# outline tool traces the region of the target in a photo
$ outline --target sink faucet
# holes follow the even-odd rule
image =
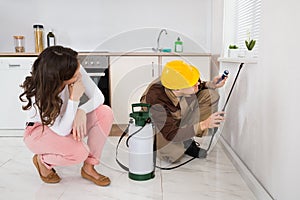
[[[162,49],[160,47],[160,39],[161,35],[163,32],[167,35],[168,34],[166,29],[162,29],[159,34],[157,40],[157,47],[156,48],[152,48],[153,51],[158,52],[159,51],[160,53]]]

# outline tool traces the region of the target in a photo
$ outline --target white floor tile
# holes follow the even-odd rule
[[[196,159],[186,165],[176,169],[168,171],[155,169],[155,178],[145,181],[135,181],[128,178],[128,173],[119,167],[115,160],[115,150],[118,137],[109,137],[103,152],[101,159],[101,163],[97,168],[99,172],[110,177],[112,182],[110,186],[106,187],[100,187],[80,177],[80,171],[81,165],[76,165],[68,167],[57,167],[56,170],[62,178],[61,182],[53,185],[43,183],[40,179],[32,161],[33,154],[24,145],[22,137],[0,137],[0,199],[19,200],[23,199],[34,200],[76,200],[82,199],[89,200],[100,199],[105,200],[118,199],[124,200],[159,200],[190,199],[213,200],[254,200],[256,199],[223,151],[220,145],[216,145],[213,150],[206,159]],[[127,166],[128,160],[127,156],[128,152],[124,145],[120,145],[119,159]],[[166,163],[157,163],[163,165]]]

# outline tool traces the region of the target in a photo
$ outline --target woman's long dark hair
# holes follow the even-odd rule
[[[35,61],[32,68],[31,76],[27,76],[25,80],[21,86],[25,91],[18,97],[23,102],[28,102],[26,105],[22,106],[23,110],[27,110],[34,106],[31,98],[35,98],[35,102],[34,104],[38,107],[38,111],[43,125],[52,125],[57,117],[60,113],[61,107],[63,102],[61,98],[58,96],[62,89],[64,81],[71,79],[75,73],[79,65],[77,57],[78,53],[70,48],[66,48],[61,46],[53,46],[45,49],[38,57]],[[26,99],[23,99],[25,95]]]

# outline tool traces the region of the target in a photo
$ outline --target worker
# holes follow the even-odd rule
[[[181,60],[175,60],[167,63],[164,67],[161,76],[149,84],[142,96],[140,102],[151,104],[150,112],[153,123],[155,127],[157,143],[157,154],[160,159],[173,163],[180,161],[184,154],[199,158],[206,158],[208,152],[200,146],[194,139],[195,136],[201,137],[207,135],[209,131],[220,126],[224,119],[224,112],[217,112],[219,95],[216,89],[221,87],[225,84],[227,77],[220,81],[221,76],[217,76],[211,81],[204,82],[200,78],[200,73],[197,68]]]

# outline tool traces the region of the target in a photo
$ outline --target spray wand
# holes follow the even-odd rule
[[[241,63],[239,67],[238,71],[236,75],[233,83],[231,87],[230,91],[223,107],[222,109],[223,113],[225,110],[231,95],[234,87],[236,83],[237,79],[239,75],[240,71],[242,68],[244,64],[245,63]],[[210,148],[215,135],[218,129],[219,128],[213,128],[213,134],[211,138],[210,142],[206,151],[209,151]],[[228,76],[229,72],[228,70],[225,70],[222,76],[219,80],[218,82],[222,81],[225,78],[226,72]],[[223,77],[224,75],[224,78]]]

